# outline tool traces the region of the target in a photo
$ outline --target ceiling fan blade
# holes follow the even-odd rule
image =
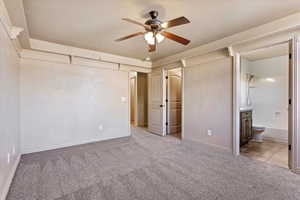
[[[164,22],[161,26],[164,28],[169,28],[185,24],[190,23],[190,21],[186,18],[182,16],[182,17],[177,18],[169,21],[168,22]]]
[[[144,27],[146,30],[151,30],[151,26],[144,24],[134,20],[127,18],[123,18],[121,19],[131,23]]]
[[[190,43],[190,40],[184,38],[177,35],[173,34],[169,32],[164,31],[160,33],[167,38],[171,39],[172,40],[180,43],[184,45],[186,45]]]
[[[121,41],[134,37],[139,35],[143,35],[145,33],[143,32],[138,32],[124,37],[122,37],[114,41]]]

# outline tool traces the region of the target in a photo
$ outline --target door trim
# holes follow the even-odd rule
[[[138,105],[137,90],[137,76],[133,76],[135,77],[130,77],[130,123],[132,122],[131,119],[131,105],[132,101],[135,101],[134,108],[134,124],[133,124],[136,128],[138,125],[138,107],[137,103]],[[131,85],[132,79],[134,82],[134,99],[131,99],[131,94],[132,90]]]
[[[299,103],[300,97],[299,86],[300,82],[299,57],[299,45],[300,47],[298,36],[294,36],[289,42],[292,42],[292,52],[290,52],[292,57],[292,73],[291,75],[293,88],[292,91],[293,95],[292,96],[292,113],[293,117],[292,122],[291,142],[291,156],[292,160],[290,161],[292,170],[298,172],[300,171],[299,154],[299,148],[300,150],[299,141],[299,124],[300,114]]]

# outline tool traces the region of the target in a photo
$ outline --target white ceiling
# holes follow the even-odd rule
[[[251,61],[254,61],[264,59],[281,56],[288,55],[289,53],[289,47],[288,43],[284,43],[284,44],[277,45],[266,48],[260,49],[247,53],[241,56]]]
[[[37,39],[68,45],[95,50],[142,59],[149,56],[154,60],[160,58],[192,48],[230,35],[274,20],[300,11],[300,0],[191,0],[100,0],[24,0],[24,6],[30,37]],[[170,31],[187,38],[192,42],[187,46],[183,46],[172,41],[166,40],[159,44],[157,52],[150,54],[148,53],[146,44],[142,36],[120,42],[113,41],[120,37],[143,30],[139,26],[131,24],[121,20],[121,18],[128,17],[142,22],[146,21],[146,13],[153,9],[158,10],[163,21],[182,16],[187,17],[192,23],[185,25],[170,29]]]

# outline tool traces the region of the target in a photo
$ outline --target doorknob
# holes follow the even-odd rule
[[[162,103],[160,106],[161,107],[163,107]]]

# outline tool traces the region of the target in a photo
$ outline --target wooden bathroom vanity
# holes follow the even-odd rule
[[[244,146],[243,145],[248,143],[253,137],[253,133],[252,116],[252,110],[241,110],[240,113],[240,146]]]

